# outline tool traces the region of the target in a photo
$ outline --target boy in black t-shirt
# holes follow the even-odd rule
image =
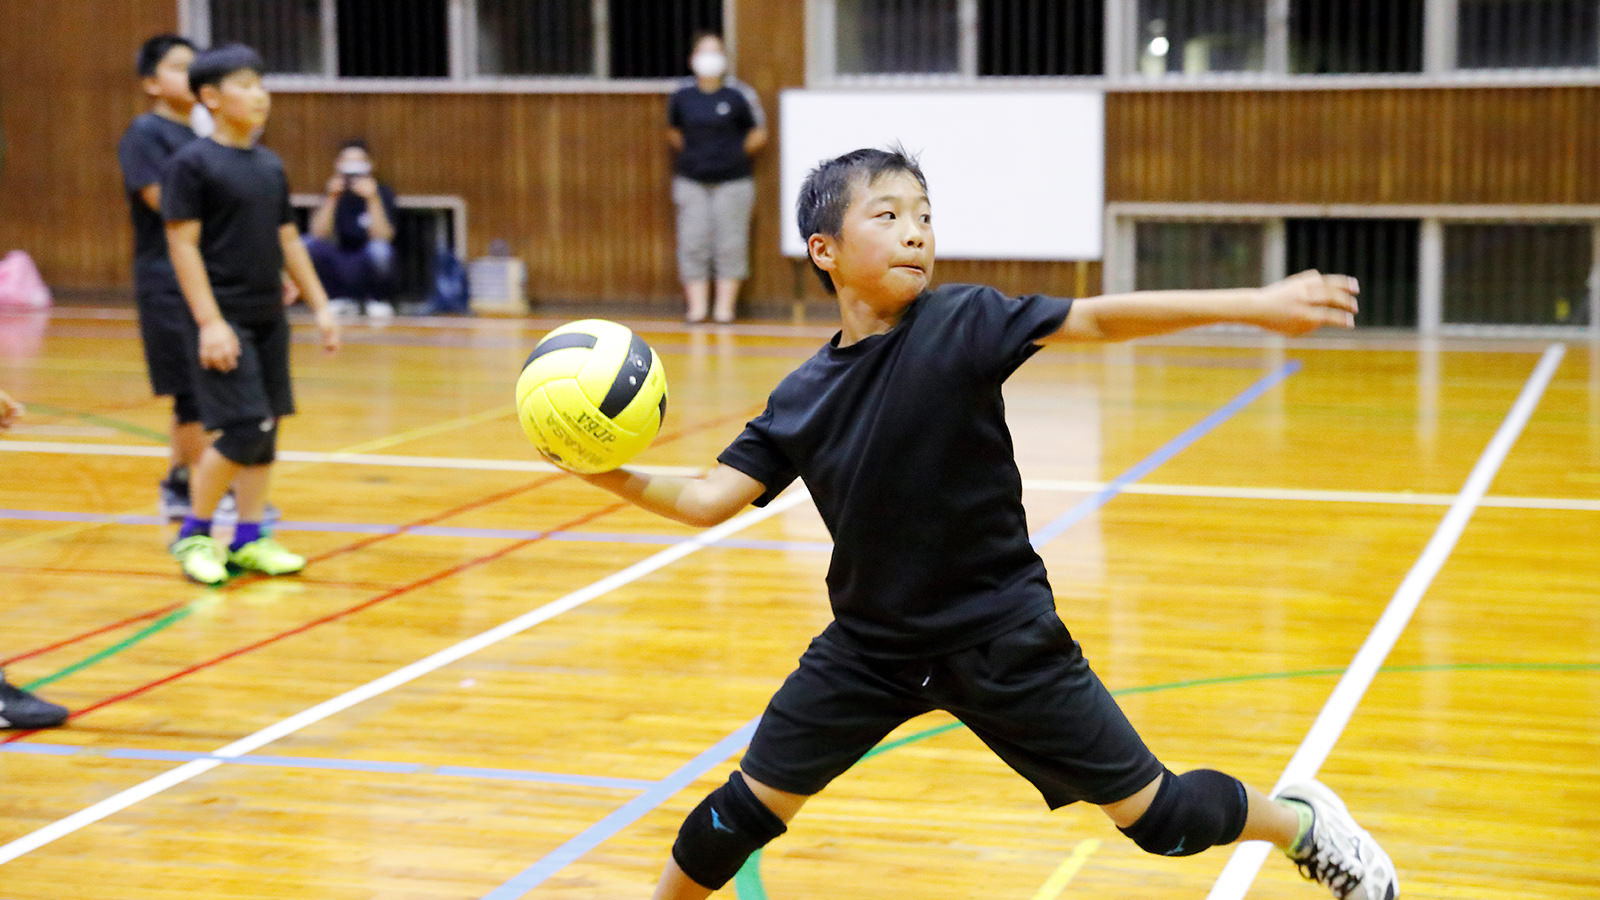
[[[173,397],[170,469],[159,485],[159,512],[166,519],[181,519],[190,512],[189,469],[197,462],[206,445],[206,436],[191,385],[186,352],[189,313],[171,266],[160,211],[160,179],[166,163],[177,150],[197,137],[190,124],[195,101],[187,74],[194,55],[193,44],[179,35],[161,34],[146,40],[137,54],[136,67],[143,91],[151,98],[151,110],[135,118],[119,141],[118,154],[135,237],[134,278],[137,311],[150,382],[155,395]]]
[[[763,715],[739,769],[686,818],[654,898],[704,898],[731,879],[749,855],[782,832],[804,803],[906,719],[938,708],[953,713],[1038,789],[1052,808],[1078,801],[1094,802],[1143,850],[1183,856],[1239,840],[1270,840],[1340,900],[1395,900],[1398,880],[1387,856],[1326,787],[1307,781],[1271,799],[1223,773],[1207,769],[1174,775],[1147,748],[1086,661],[1059,617],[1042,562],[1029,544],[1018,473],[1001,400],[1001,383],[1052,334],[1079,341],[1115,341],[1219,322],[1240,322],[1295,336],[1323,326],[1353,326],[1355,281],[1309,271],[1257,290],[1143,292],[1073,301],[1040,295],[1011,298],[979,285],[932,286],[934,236],[925,179],[915,162],[900,151],[858,150],[818,166],[800,189],[799,223],[814,269],[839,300],[843,329],[773,390],[766,408],[698,479],[620,470],[583,478],[642,507],[691,525],[719,524],[750,503],[763,506],[797,477],[803,478],[835,542],[827,583],[835,620],[810,645]]]
[[[281,271],[285,268],[313,312],[326,351],[338,349],[339,329],[294,224],[286,176],[278,156],[255,142],[270,112],[270,97],[261,81],[261,57],[244,45],[232,44],[200,53],[190,68],[191,87],[216,120],[213,136],[187,144],[171,158],[162,185],[162,209],[173,267],[192,316],[189,346],[196,395],[203,424],[221,434],[203,454],[191,477],[193,507],[171,549],[187,578],[203,584],[220,584],[229,577],[229,567],[275,575],[300,572],[306,560],[281,546],[260,527],[281,417],[295,412],[289,374],[290,329],[282,301]],[[237,495],[238,523],[226,552],[210,535],[214,510],[231,484]]]

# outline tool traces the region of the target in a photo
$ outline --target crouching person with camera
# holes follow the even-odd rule
[[[323,200],[312,215],[305,243],[317,273],[331,298],[330,307],[340,316],[365,315],[376,319],[394,316],[396,205],[394,192],[375,178],[370,152],[364,140],[350,139],[340,146]]]

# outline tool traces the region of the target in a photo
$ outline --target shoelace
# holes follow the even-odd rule
[[[1334,891],[1342,898],[1351,890],[1359,885],[1358,873],[1336,860],[1336,855],[1328,848],[1319,844],[1311,856],[1306,859],[1296,861],[1297,866],[1305,877],[1324,885]]]

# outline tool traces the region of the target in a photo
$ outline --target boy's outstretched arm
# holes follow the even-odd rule
[[[597,474],[577,476],[595,486],[611,492],[647,510],[682,523],[704,527],[720,524],[760,497],[766,490],[762,483],[734,468],[720,464],[699,477],[689,477],[651,474],[625,468]]]
[[[1196,326],[1224,323],[1252,324],[1285,335],[1301,335],[1325,326],[1353,328],[1359,288],[1355,279],[1345,275],[1326,275],[1310,270],[1258,289],[1147,291],[1096,297],[1075,301],[1059,333],[1069,339],[1081,341],[1115,341],[1168,333]]]

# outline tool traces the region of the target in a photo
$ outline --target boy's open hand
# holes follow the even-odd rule
[[[218,319],[200,327],[199,339],[199,358],[203,367],[221,372],[229,372],[236,368],[240,352],[239,342],[235,333],[225,320]]]
[[[1357,280],[1351,276],[1333,274],[1325,275],[1315,270],[1307,270],[1260,289],[1262,307],[1259,320],[1254,323],[1272,331],[1292,336],[1302,335],[1324,326],[1350,328],[1354,326],[1354,315],[1358,309],[1356,295],[1360,292]]]

